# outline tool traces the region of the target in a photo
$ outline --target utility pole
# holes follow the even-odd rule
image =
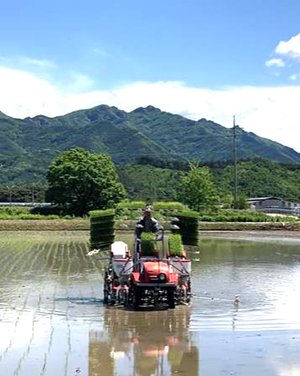
[[[236,129],[235,116],[233,116],[233,152],[234,176],[233,175],[234,185],[233,191],[234,199],[234,204],[236,204],[237,200],[237,152],[236,137],[237,137],[236,133]]]
[[[31,189],[31,198],[32,204],[34,204],[35,198],[35,193],[34,186],[32,186]]]

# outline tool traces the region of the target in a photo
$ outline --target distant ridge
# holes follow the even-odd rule
[[[187,119],[182,116],[164,112],[152,106],[138,108],[128,113],[117,108],[104,105],[100,105],[91,109],[75,111],[65,115],[52,118],[42,115],[20,119],[15,119],[0,112],[0,160],[1,170],[0,184],[23,181],[28,182],[36,181],[43,177],[49,164],[58,153],[74,147],[82,147],[90,151],[109,154],[116,163],[131,161],[142,156],[150,156],[173,160],[200,160],[204,162],[232,160],[232,130],[203,118],[198,121]],[[259,157],[275,161],[287,163],[300,163],[300,154],[288,147],[238,128],[238,159],[245,159]]]

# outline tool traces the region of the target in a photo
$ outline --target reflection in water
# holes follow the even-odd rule
[[[130,374],[140,376],[179,374],[195,376],[199,374],[199,361],[198,348],[193,344],[188,329],[190,316],[189,307],[180,307],[175,310],[153,311],[144,311],[134,312],[121,309],[105,309],[104,314],[104,331],[91,331],[89,336],[90,340],[89,349],[89,375],[126,375]]]
[[[91,331],[89,334],[89,355],[88,376],[99,376],[103,375],[112,376],[115,374],[114,369],[114,359],[112,355],[112,349],[107,339],[105,342],[101,332],[97,332]]]
[[[206,239],[201,242],[201,263],[193,263],[193,290],[194,296],[193,303],[192,328],[199,330],[229,330],[234,329],[240,331],[269,330],[300,330],[300,308],[297,297],[300,292],[300,244],[265,243]]]
[[[88,233],[1,233],[0,248],[0,375],[33,376],[64,376],[193,375],[211,376],[222,375],[297,376],[300,369],[300,307],[298,303],[300,294],[300,242],[292,244],[204,239],[201,243],[200,263],[198,253],[191,251],[193,301],[191,307],[181,306],[173,310],[128,312],[122,308],[106,308],[102,303],[102,262],[98,256],[86,257],[89,250]]]

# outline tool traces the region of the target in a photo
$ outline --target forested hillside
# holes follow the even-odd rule
[[[248,197],[254,197],[275,196],[292,201],[300,202],[300,166],[286,165],[266,160],[258,159],[243,161],[238,164],[238,192]],[[125,186],[131,198],[140,198],[149,197],[154,199],[175,200],[180,176],[188,170],[188,163],[179,163],[147,158],[140,161],[139,164],[126,164],[118,166],[117,170],[121,181]],[[214,183],[222,200],[233,193],[233,165],[222,163],[212,163],[208,165],[211,169]]]
[[[232,159],[232,130],[205,119],[193,121],[180,116],[164,112],[151,106],[140,108],[128,113],[113,107],[102,105],[91,109],[78,111],[62,116],[51,118],[42,115],[21,120],[12,118],[0,112],[0,185],[17,184],[35,184],[44,180],[46,170],[56,155],[62,152],[75,147],[81,147],[87,150],[110,155],[115,163],[133,162],[138,158],[145,156],[174,161],[199,161],[207,163],[214,161],[227,161]],[[238,155],[239,159],[259,157],[286,163],[300,163],[300,154],[294,150],[273,141],[262,138],[238,128],[237,133]]]

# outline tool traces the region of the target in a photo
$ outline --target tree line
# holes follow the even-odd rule
[[[56,207],[56,213],[83,215],[94,209],[104,209],[112,207],[122,200],[127,199],[153,201],[161,200],[168,201],[178,200],[186,204],[192,209],[200,211],[214,210],[215,206],[246,208],[246,197],[263,196],[277,196],[290,201],[300,202],[300,166],[289,166],[261,159],[240,161],[238,168],[239,197],[237,201],[233,203],[232,189],[233,185],[233,165],[223,162],[214,162],[208,166],[200,163],[171,160],[167,161],[158,158],[146,157],[140,158],[133,163],[128,163],[115,166],[110,157],[104,154],[92,153],[80,148],[75,148],[60,154],[50,165],[47,172],[47,185],[17,186],[0,186],[0,201],[5,202],[17,201],[22,202],[50,202]]]

